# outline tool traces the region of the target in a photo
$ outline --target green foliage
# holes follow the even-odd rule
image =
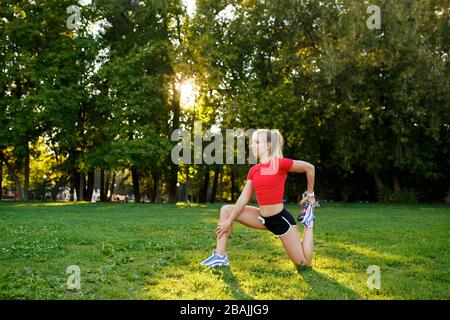
[[[384,203],[417,203],[417,196],[415,191],[413,190],[403,190],[395,192],[387,188],[383,188],[377,191],[377,197],[379,202]]]
[[[83,5],[80,30],[67,29],[67,8],[73,1],[7,1],[1,3],[0,36],[0,150],[4,150],[17,188],[24,176],[27,150],[35,148],[40,138],[44,138],[66,180],[73,185],[80,174],[100,169],[112,171],[135,168],[142,176],[160,179],[165,189],[177,175],[177,168],[170,165],[171,132],[180,126],[190,130],[194,120],[201,120],[205,128],[217,124],[222,128],[279,128],[285,138],[285,156],[314,163],[318,172],[317,188],[335,198],[343,194],[358,194],[362,183],[344,183],[343,176],[361,172],[362,176],[379,175],[382,180],[399,173],[401,188],[423,193],[424,185],[432,185],[431,196],[421,197],[420,201],[440,200],[448,188],[450,141],[448,44],[449,36],[447,3],[441,0],[407,1],[380,0],[377,4],[381,9],[381,30],[371,30],[366,26],[368,2],[358,0],[304,1],[280,0],[258,1],[220,1],[198,0],[196,16],[189,18],[179,0],[149,0],[138,4],[128,1],[93,0],[91,5]],[[186,79],[193,80],[198,90],[198,97],[193,110],[181,110],[177,84]],[[207,168],[198,169],[193,167],[190,180],[197,186],[201,185]],[[236,180],[244,179],[245,170],[235,168],[225,173],[224,182],[230,181],[229,172],[240,173]],[[370,180],[364,190],[371,200],[377,198]],[[90,25],[102,22],[103,28],[97,35],[91,32]],[[297,190],[301,185],[290,181],[287,189]],[[395,195],[394,199],[403,199],[409,196]]]
[[[286,155],[315,163],[317,171],[322,173],[320,183],[327,194],[332,186],[335,196],[346,188],[357,189],[357,184],[344,185],[342,175],[352,173],[363,166],[368,174],[384,174],[388,176],[399,170],[405,172],[404,181],[409,174],[434,182],[434,194],[440,194],[439,189],[448,189],[449,162],[447,141],[449,136],[448,89],[448,60],[445,43],[448,38],[448,11],[443,1],[401,2],[382,1],[376,4],[381,7],[382,29],[370,31],[366,24],[368,3],[361,1],[267,1],[263,2],[253,1],[198,1],[198,15],[194,18],[191,29],[196,75],[205,80],[214,94],[211,100],[223,101],[219,107],[223,126],[248,128],[265,127],[280,129],[286,138]],[[235,9],[234,17],[227,19],[219,18],[227,6]],[[407,188],[421,190],[421,184],[408,183]]]

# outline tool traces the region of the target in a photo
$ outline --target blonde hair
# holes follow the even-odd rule
[[[283,154],[282,151],[284,140],[282,136],[282,135],[278,129],[258,129],[253,132],[253,137],[255,136],[259,137],[259,135],[263,135],[263,140],[266,141],[266,144],[270,143],[271,145],[271,151],[269,157],[270,161],[271,160],[278,158],[283,158]]]

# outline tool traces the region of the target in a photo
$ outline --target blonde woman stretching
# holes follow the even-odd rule
[[[245,186],[235,205],[225,205],[220,208],[220,219],[216,232],[217,244],[210,257],[204,260],[202,264],[212,268],[229,264],[228,255],[226,250],[228,239],[232,231],[232,224],[235,220],[248,227],[263,230],[268,230],[279,237],[285,250],[292,262],[296,265],[311,266],[313,251],[313,223],[315,219],[312,209],[316,202],[313,191],[315,175],[315,167],[311,164],[303,161],[284,158],[282,152],[283,138],[278,130],[258,129],[252,134],[252,152],[260,161],[249,170]],[[296,226],[296,221],[283,205],[284,186],[288,172],[306,173],[307,179],[307,188],[306,195],[310,204],[309,207],[299,219],[305,225],[303,237],[301,241]],[[259,208],[247,205],[251,199],[255,190]]]

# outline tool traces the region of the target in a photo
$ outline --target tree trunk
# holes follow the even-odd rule
[[[13,179],[15,183],[16,189],[19,195],[19,201],[23,201],[24,200],[22,187],[20,181],[16,175],[14,173],[13,175]]]
[[[132,173],[133,191],[135,199],[135,203],[140,203],[140,190],[139,177],[139,173],[137,169],[133,166],[131,168]]]
[[[170,164],[170,170],[168,176],[168,202],[171,203],[176,203],[177,199],[177,185],[178,179],[177,181],[178,171],[178,166],[174,164]]]
[[[147,198],[150,203],[151,201],[153,185],[153,182],[152,184],[153,179],[149,178],[146,181],[145,188],[145,192],[146,198]],[[145,199],[144,200],[145,202]]]
[[[234,202],[235,202],[235,180],[234,171],[232,167],[231,174],[231,201]]]
[[[57,201],[57,197],[59,189],[61,185],[61,179],[58,179],[53,188],[51,188],[51,197],[52,201]]]
[[[114,191],[115,185],[115,180],[116,174],[114,170],[112,176],[110,183],[110,198],[108,199],[112,200],[113,194],[115,190]]]
[[[186,165],[186,193],[185,193],[186,195],[185,202],[188,202],[189,198],[190,186],[189,169],[189,165]]]
[[[167,177],[168,177],[167,181],[168,187],[168,203],[176,203],[177,199],[177,192],[178,172],[179,166],[173,163],[171,163],[169,168]],[[172,85],[173,95],[172,105],[173,117],[171,131],[178,129],[180,125],[180,91],[176,85],[174,81]],[[180,82],[184,81],[180,78]],[[181,36],[179,33],[179,37]]]
[[[60,187],[56,186],[52,188],[51,189],[51,201],[55,202],[56,201],[57,201],[58,188]]]
[[[110,197],[106,196],[108,195],[108,191],[110,188],[110,184],[109,186],[110,180],[109,182],[110,178],[110,172],[107,172],[106,177],[105,187],[104,194],[104,199],[105,197],[106,201],[110,201]]]
[[[200,197],[199,202],[202,203],[206,203],[207,201],[207,195],[209,184],[209,178],[210,172],[208,168],[207,166],[204,178],[204,182],[202,190],[200,194]]]
[[[25,201],[29,201],[29,191],[30,171],[30,154],[29,145],[27,141],[26,144],[26,152],[25,156],[24,173],[24,177],[23,196]]]
[[[8,171],[10,175],[13,179],[16,187],[16,192],[20,193],[19,194],[19,201],[20,201],[24,200],[22,187],[19,179],[12,169],[9,165],[7,165]]]
[[[397,171],[395,169],[392,174],[393,184],[395,194],[401,191],[400,187],[399,176]]]
[[[85,185],[86,185],[86,178],[84,173],[80,173],[80,197],[81,195],[80,200],[82,201],[86,201],[85,195],[86,195]]]
[[[223,197],[223,172],[220,172],[219,177],[219,202],[220,204],[223,200],[222,195]]]
[[[72,201],[70,202],[74,201],[74,195],[75,187],[73,181],[70,186],[70,190],[69,193],[70,193],[69,197],[69,201]]]
[[[75,168],[73,171],[73,183],[77,199],[75,200],[80,201],[81,201],[81,191],[80,184],[81,186],[80,178],[80,174]]]
[[[153,187],[151,195],[151,197],[150,201],[155,204],[157,195],[158,189],[158,177],[154,176],[153,176]]]
[[[159,177],[157,181],[157,189],[156,202],[161,203],[162,203],[162,190],[161,177]]]
[[[11,177],[12,177],[15,184],[17,194],[18,192],[19,194],[19,200],[23,200],[23,193],[20,181],[12,168],[6,160],[4,160],[8,172]]]
[[[212,191],[210,195],[209,203],[215,203],[216,199],[217,188],[218,182],[219,173],[219,169],[217,166],[216,169],[214,171],[214,177]]]
[[[102,168],[100,171],[100,202],[106,202],[105,182],[105,170]]]
[[[95,170],[92,170],[88,172],[88,179],[86,191],[86,201],[91,201],[92,199],[94,185],[95,179]]]
[[[23,192],[21,184],[19,179],[15,173],[13,169],[9,163],[5,155],[0,151],[0,161],[3,161],[6,166],[9,176],[12,177],[16,187],[16,192],[20,193],[19,194],[19,200],[23,200]]]
[[[377,189],[379,190],[384,188],[384,185],[379,174],[378,173],[374,173],[373,176]]]

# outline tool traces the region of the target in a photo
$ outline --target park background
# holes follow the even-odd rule
[[[279,129],[285,138],[284,156],[313,163],[317,169],[316,194],[325,201],[450,202],[450,132],[448,51],[449,47],[449,11],[445,1],[377,1],[380,12],[380,29],[369,28],[372,14],[369,1],[200,1],[195,2],[167,1],[47,1],[2,1],[0,25],[0,68],[2,72],[0,83],[0,195],[10,190],[20,200],[56,199],[65,189],[72,199],[91,201],[93,190],[99,190],[99,200],[108,202],[113,194],[128,194],[138,201],[173,203],[177,201],[206,202],[236,201],[251,165],[233,164],[173,164],[169,152],[178,141],[171,142],[171,133],[178,128],[192,131],[194,121],[201,121],[203,132],[212,127],[224,134],[226,129]],[[307,186],[305,180],[290,174],[286,188],[286,200],[294,203]],[[66,11],[71,4],[80,8],[78,21],[75,11]]]
[[[140,1],[130,0],[3,0],[0,5],[0,190],[0,298],[5,299],[103,299],[120,298],[181,299],[449,299],[448,232],[449,228],[450,174],[449,8],[447,1],[276,0],[246,1],[199,0],[195,1],[166,0]],[[285,138],[284,156],[313,163],[316,171],[315,193],[322,206],[317,210],[315,261],[312,271],[297,274],[274,236],[237,226],[230,245],[231,269],[205,271],[199,264],[214,244],[214,230],[221,204],[237,201],[251,164],[173,164],[171,134],[179,128],[192,132],[198,120],[204,131],[211,128],[225,136],[225,129],[279,129]],[[288,174],[284,204],[295,215],[298,197],[307,188],[305,175]],[[69,265],[79,265],[82,277],[81,290],[68,290],[66,283]],[[380,266],[382,277],[381,289],[372,290],[366,285],[368,265]],[[136,202],[124,204],[110,203],[119,201]]]

